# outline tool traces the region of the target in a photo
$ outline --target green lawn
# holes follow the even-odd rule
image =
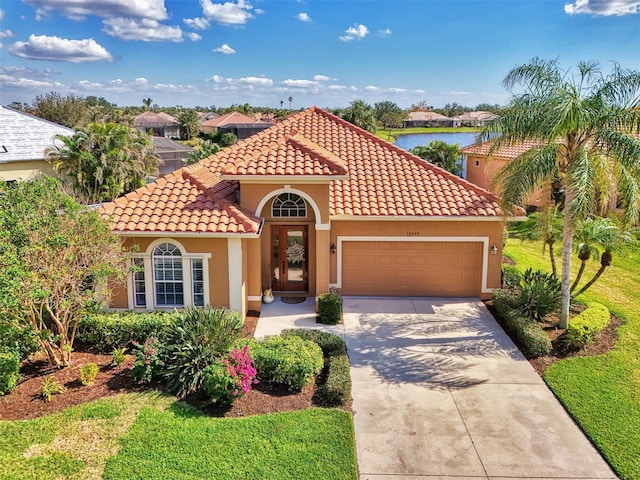
[[[51,478],[80,479],[237,479],[335,479],[356,480],[357,474],[352,420],[350,413],[339,410],[314,408],[300,411],[230,419],[208,417],[168,396],[153,392],[142,394],[127,394],[70,408],[62,412],[28,421],[0,421],[0,479],[46,479]]]
[[[391,131],[384,129],[377,129],[375,135],[382,139],[393,143],[399,136],[411,134],[436,133],[455,133],[476,132],[480,130],[475,127],[423,127],[421,128],[391,129]]]
[[[605,356],[568,359],[553,365],[546,372],[543,378],[622,479],[640,479],[640,250],[628,254],[614,256],[613,263],[596,284],[576,301],[583,303],[594,301],[602,303],[626,322],[619,330],[619,339],[614,350]],[[505,253],[512,258],[520,270],[529,266],[550,270],[548,258],[541,254],[541,244],[509,240]],[[598,261],[591,261],[584,278],[589,278],[599,265]],[[577,262],[572,266],[577,270]]]

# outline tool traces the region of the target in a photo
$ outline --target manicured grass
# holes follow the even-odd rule
[[[622,479],[640,479],[640,251],[636,250],[627,254],[614,256],[612,265],[588,291],[576,300],[582,303],[595,301],[603,304],[626,322],[618,331],[619,339],[614,350],[605,356],[567,359],[551,366],[544,375],[544,379]],[[518,268],[524,270],[529,266],[550,271],[548,255],[542,255],[540,244],[509,239],[505,253],[515,261]],[[590,263],[584,278],[589,278],[599,265],[599,259]],[[577,260],[572,267],[577,270]]]
[[[0,479],[39,479],[54,478],[77,479],[168,479],[238,479],[287,479],[291,478],[322,479],[330,478],[355,480],[357,475],[351,414],[340,410],[316,409],[235,419],[211,418],[188,406],[175,402],[173,398],[156,392],[142,394],[127,394],[70,408],[62,412],[28,421],[0,421]]]
[[[126,479],[256,479],[356,479],[356,472],[351,415],[340,410],[313,409],[234,419],[207,418],[186,406],[162,411],[151,408],[143,409],[136,422],[122,442],[122,450],[107,462],[104,476],[105,480]]]
[[[455,133],[476,132],[480,130],[475,127],[423,127],[419,128],[391,129],[390,133],[388,129],[378,129],[375,133],[375,135],[382,139],[393,143],[399,136],[411,134],[438,133]]]

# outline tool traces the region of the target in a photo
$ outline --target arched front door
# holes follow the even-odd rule
[[[273,291],[308,291],[308,268],[307,225],[271,225],[271,259],[272,287]]]

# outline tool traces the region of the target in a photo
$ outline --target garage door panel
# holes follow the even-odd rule
[[[457,296],[479,296],[481,288],[482,242],[439,242],[345,241],[342,245],[342,292],[346,295],[376,295]]]

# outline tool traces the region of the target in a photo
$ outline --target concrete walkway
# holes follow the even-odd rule
[[[332,327],[316,324],[313,301],[309,299],[301,305],[272,304],[263,309],[255,336],[277,333],[284,328],[301,327],[319,328],[342,335],[346,340],[352,367],[354,420],[360,480],[447,479],[595,479],[616,478],[611,470],[480,301],[464,299],[344,297],[344,324]]]

